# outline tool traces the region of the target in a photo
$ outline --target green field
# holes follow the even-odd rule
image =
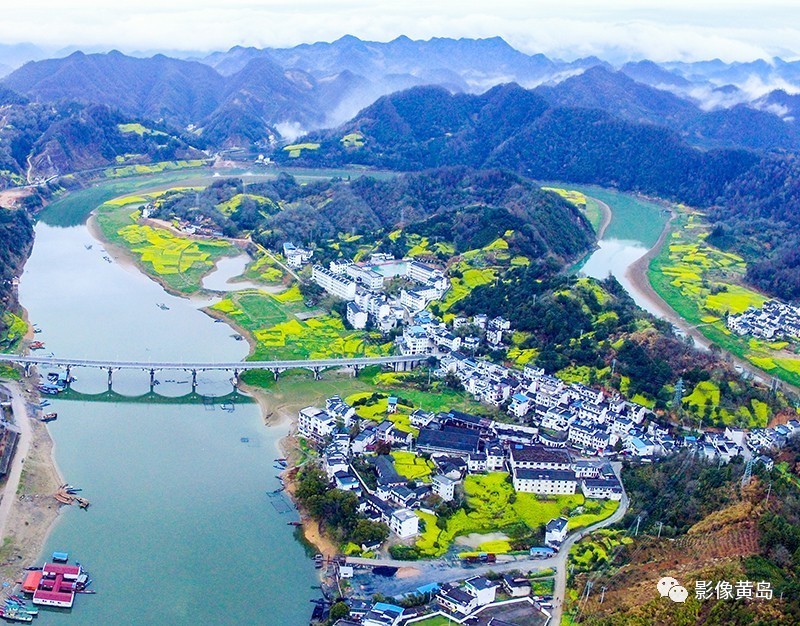
[[[260,291],[248,290],[229,294],[229,297],[214,305],[212,309],[223,314],[251,336],[255,344],[253,360],[323,358],[334,356],[377,356],[386,353],[379,340],[370,341],[370,336],[364,333],[346,330],[339,316],[327,314],[301,321],[294,313],[307,312],[297,290],[291,289],[284,294],[274,295]]]
[[[312,150],[310,151],[318,150],[321,144],[315,143],[300,143],[289,145],[284,147],[283,150],[288,152],[290,158],[296,158],[300,156],[303,150]]]
[[[425,533],[417,540],[416,547],[424,557],[439,557],[447,552],[455,537],[474,533],[493,533],[523,523],[534,531],[551,519],[564,515],[568,516],[570,530],[587,526],[606,518],[616,510],[620,503],[609,501],[588,501],[580,494],[547,498],[533,494],[515,493],[507,472],[499,472],[483,475],[469,475],[464,483],[468,512],[461,509],[447,521],[446,529],[439,529],[433,515],[417,512],[425,522]],[[482,547],[497,552],[507,552],[511,548],[507,542],[499,541]]]
[[[169,230],[138,224],[140,212],[134,208],[145,200],[139,197],[126,197],[102,204],[97,210],[97,223],[106,240],[130,251],[145,272],[162,280],[166,286],[179,293],[190,294],[202,290],[202,277],[213,269],[216,262],[223,257],[237,254],[239,250],[226,241],[216,240],[195,239],[176,235]]]
[[[654,289],[681,317],[696,327],[707,338],[722,349],[748,361],[768,373],[794,385],[800,385],[800,357],[795,357],[786,351],[787,343],[774,344],[753,338],[736,336],[725,325],[725,315],[744,312],[749,306],[760,307],[765,300],[765,296],[743,285],[746,268],[744,260],[735,254],[724,252],[705,242],[709,232],[708,223],[701,214],[684,211],[673,222],[670,236],[649,265],[648,277]],[[766,426],[758,419],[749,425]]]
[[[20,317],[9,311],[0,313],[5,330],[0,335],[0,347],[3,351],[10,352],[14,352],[27,332],[28,326],[26,322]]]

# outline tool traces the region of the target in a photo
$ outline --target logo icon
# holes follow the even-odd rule
[[[680,585],[676,579],[671,577],[662,577],[657,584],[657,589],[662,597],[669,597],[673,602],[680,603],[684,603],[688,597],[688,592],[686,588]]]

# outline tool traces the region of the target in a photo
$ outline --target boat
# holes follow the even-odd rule
[[[103,256],[103,258],[106,262],[111,263],[113,263],[112,262],[111,258],[106,255],[107,256]]]
[[[289,521],[291,522],[287,522],[287,525],[298,527],[302,526],[303,524],[302,522],[298,521]]]
[[[41,571],[43,568],[40,566],[31,566],[24,568],[27,571]]]
[[[168,306],[164,303],[157,303],[156,305],[159,309],[164,310],[170,310],[170,307]]]
[[[53,412],[55,413],[47,413],[42,416],[41,421],[46,423],[49,422],[53,421],[57,419],[57,413]]]
[[[12,596],[5,601],[5,606],[15,608],[22,612],[33,616],[38,615],[39,609],[34,605],[23,598],[16,596]]]
[[[93,244],[85,244],[84,246],[86,250],[91,250],[93,246],[91,245]]]
[[[41,333],[42,331],[42,329],[37,327],[34,327],[34,333],[37,334]]]
[[[68,562],[69,558],[69,553],[65,552],[56,551],[52,553],[52,560],[55,562],[59,562],[64,563]]]
[[[33,621],[33,616],[23,611],[16,607],[6,605],[6,608],[0,608],[0,617],[8,621],[24,622],[28,623]]]
[[[31,342],[30,347],[31,350],[37,350],[44,349],[46,345],[42,342],[37,340],[38,341],[35,341]]]
[[[53,382],[57,382],[59,379],[59,374],[55,372],[48,372],[47,377],[48,381]]]

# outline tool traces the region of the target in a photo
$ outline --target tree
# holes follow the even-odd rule
[[[347,604],[343,601],[339,601],[332,605],[329,613],[329,623],[333,624],[337,621],[345,618],[349,616],[350,610]]]
[[[356,524],[354,529],[350,536],[350,541],[358,545],[367,544],[382,543],[388,538],[389,530],[385,524],[364,519],[359,519]]]

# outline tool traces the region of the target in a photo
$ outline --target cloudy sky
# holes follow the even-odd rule
[[[280,0],[26,0],[0,0],[14,8],[4,8],[0,29],[0,44],[31,42],[50,49],[71,46],[87,49],[116,48],[126,52],[161,50],[205,51],[226,49],[234,45],[290,46],[305,42],[330,41],[346,34],[384,42],[404,33],[412,38],[500,36],[527,53],[541,52],[567,59],[594,54],[616,62],[645,57],[657,60],[697,60],[718,57],[728,61],[770,57],[798,58],[800,47],[800,3],[796,0],[766,0],[759,2],[736,0],[487,0]]]

